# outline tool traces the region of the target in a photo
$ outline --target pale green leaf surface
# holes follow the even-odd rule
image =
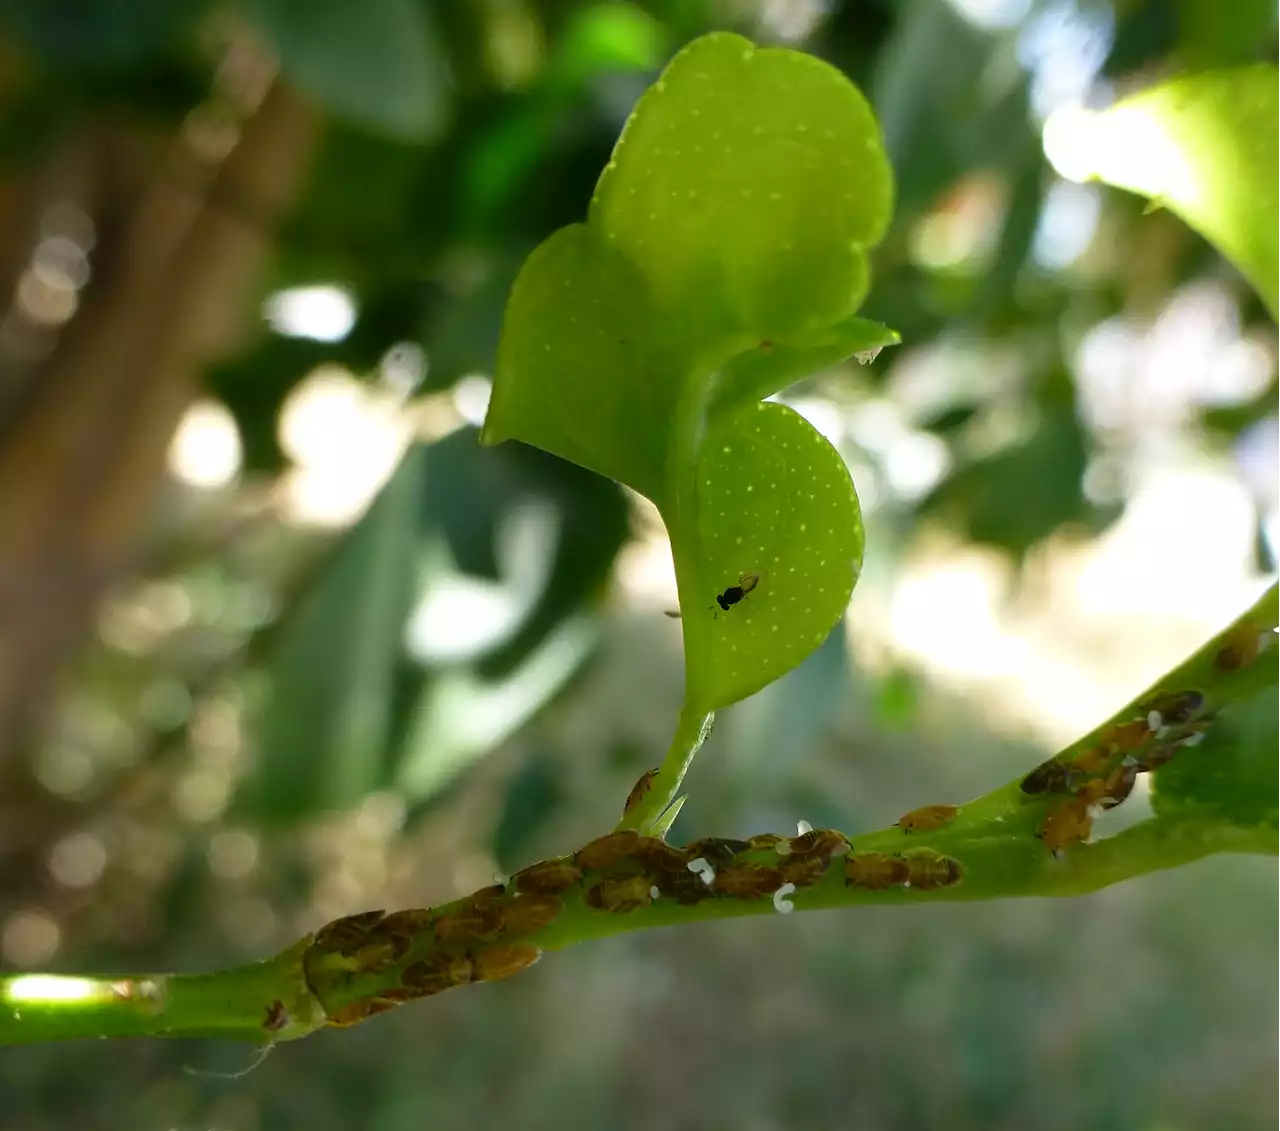
[[[507,308],[493,394],[483,434],[486,444],[517,438],[627,484],[652,498],[661,498],[669,421],[682,372],[676,364],[658,365],[657,331],[644,281],[632,264],[616,251],[603,245],[587,225],[573,225],[554,234],[533,253],[519,275]]]
[[[899,333],[878,323],[856,316],[851,317],[816,334],[813,341],[787,344],[766,342],[733,358],[718,375],[712,401],[711,412],[763,399],[786,388],[797,380],[855,356],[867,355],[867,361],[881,349],[900,343]]]
[[[1280,212],[1278,184],[1278,77],[1276,67],[1261,66],[1187,76],[1159,85],[1098,114],[1078,112],[1052,120],[1045,136],[1046,149],[1062,172],[1077,179],[1097,179],[1145,195],[1175,212],[1229,257],[1264,298],[1274,318],[1280,310]]]
[[[813,57],[787,50],[758,48],[741,37],[724,33],[702,37],[682,51],[637,106],[596,189],[590,223],[643,270],[663,305],[681,316],[681,335],[707,351],[742,338],[786,341],[834,324],[856,311],[869,283],[865,249],[882,238],[891,210],[892,178],[874,116],[863,96],[839,71]]]
[[[846,466],[830,444],[793,410],[774,403],[756,403],[716,419],[707,436],[698,468],[699,564],[698,605],[683,608],[686,633],[689,702],[698,709],[711,711],[750,695],[789,670],[821,644],[846,607],[861,567],[864,537],[858,500]],[[715,597],[746,576],[759,580],[740,603],[721,611]]]

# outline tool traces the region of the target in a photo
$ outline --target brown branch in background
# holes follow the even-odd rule
[[[46,697],[62,662],[84,633],[103,588],[127,566],[163,475],[166,451],[181,415],[197,392],[200,368],[231,340],[268,242],[269,229],[293,198],[312,148],[317,124],[311,109],[278,81],[243,127],[238,142],[210,172],[207,191],[193,191],[191,140],[185,136],[162,162],[130,216],[110,259],[94,262],[98,282],[86,292],[83,310],[67,328],[39,378],[38,386],[0,445],[0,753],[14,750]]]

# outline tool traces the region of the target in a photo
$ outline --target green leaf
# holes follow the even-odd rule
[[[708,433],[698,471],[698,523],[700,575],[707,587],[699,595],[703,607],[684,607],[688,700],[704,710],[713,710],[754,693],[796,665],[822,642],[846,607],[861,568],[864,538],[859,504],[846,467],[832,446],[793,410],[774,403],[757,403],[717,418]],[[721,610],[716,595],[746,578],[754,585],[737,605]]]
[[[482,438],[487,444],[517,438],[627,484],[651,498],[661,498],[670,417],[682,374],[679,364],[657,365],[655,342],[660,331],[642,275],[619,252],[603,245],[587,225],[573,225],[554,234],[532,254],[519,275],[508,306],[496,366],[495,384]]]
[[[267,818],[289,818],[325,809],[347,807],[384,783],[386,747],[392,724],[392,705],[404,625],[415,597],[416,549],[425,449],[413,449],[363,518],[345,539],[301,605],[270,660],[271,696],[260,723],[258,772],[246,787],[244,805]]]
[[[556,232],[525,263],[508,306],[484,440],[521,439],[628,484],[657,502],[671,535],[684,618],[688,707],[708,712],[750,694],[798,663],[823,640],[845,607],[861,563],[863,533],[856,495],[839,454],[797,414],[759,401],[808,372],[897,341],[895,332],[854,316],[869,280],[866,250],[882,236],[890,213],[892,179],[874,117],[858,90],[834,68],[795,51],[758,49],[738,36],[714,33],[686,47],[636,106],[593,197],[588,223]],[[751,589],[739,607],[720,610],[715,597],[735,587]]]
[[[637,106],[598,185],[589,214],[592,226],[641,269],[661,303],[684,324],[678,335],[704,351],[718,338],[790,341],[834,325],[856,311],[869,283],[866,250],[882,238],[891,210],[892,182],[875,119],[865,99],[839,71],[808,55],[780,49],[762,50],[734,34],[713,34],[695,41],[682,51]]]
[[[422,6],[417,0],[362,0],[357,5],[344,0],[250,0],[250,11],[277,51],[283,71],[328,110],[365,127],[400,138],[418,140],[430,136],[442,121],[442,68]]]
[[[1061,172],[1076,179],[1097,179],[1145,195],[1174,212],[1216,245],[1240,270],[1265,300],[1273,317],[1280,317],[1280,228],[1277,131],[1280,120],[1277,69],[1271,65],[1198,74],[1164,83],[1122,102],[1100,114],[1077,112],[1051,121],[1046,133],[1046,147]]]

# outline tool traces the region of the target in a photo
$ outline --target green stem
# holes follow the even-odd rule
[[[670,747],[647,793],[619,822],[617,829],[635,829],[649,834],[676,799],[683,779],[695,755],[711,731],[714,715],[692,708],[687,702],[682,710]]]
[[[271,960],[206,974],[107,975],[79,976],[13,973],[0,976],[0,1044],[19,1044],[92,1037],[146,1036],[167,1037],[218,1037],[264,1043],[301,1037],[325,1024],[325,1012],[307,986],[301,961],[312,940],[308,936]]]

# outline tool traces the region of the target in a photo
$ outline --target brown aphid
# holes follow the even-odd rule
[[[486,947],[473,956],[474,981],[496,981],[515,975],[538,961],[542,954],[541,948],[521,943],[512,943]]]
[[[1118,766],[1105,778],[1095,778],[1087,782],[1077,791],[1076,796],[1090,805],[1095,805],[1103,809],[1111,809],[1123,803],[1133,791],[1139,769],[1136,763],[1126,762]]]
[[[646,869],[657,872],[669,872],[687,870],[687,864],[690,858],[684,850],[668,844],[659,838],[651,837],[641,837],[637,845],[633,855]]]
[[[658,889],[661,896],[674,899],[678,904],[685,905],[697,904],[707,899],[715,898],[715,891],[697,874],[686,870],[661,873],[654,878],[654,884]]]
[[[1092,817],[1089,805],[1083,798],[1071,797],[1054,808],[1049,814],[1037,834],[1052,854],[1059,857],[1067,847],[1087,840],[1092,830]]]
[[[932,831],[943,827],[953,821],[959,812],[959,807],[951,805],[928,805],[911,811],[901,817],[895,824],[905,833]]]
[[[435,937],[445,944],[458,944],[486,939],[497,933],[502,923],[500,908],[487,902],[479,904],[469,900],[453,911],[437,916],[434,925]]]
[[[380,990],[377,996],[381,999],[397,1004],[402,1004],[428,996],[432,991],[417,987],[403,986],[404,985]]]
[[[379,922],[371,932],[372,936],[380,939],[392,937],[411,940],[420,935],[424,935],[431,930],[434,920],[433,913],[428,909],[415,908],[394,912]]]
[[[779,858],[776,869],[784,883],[793,883],[798,889],[810,886],[822,879],[831,857],[815,854],[798,856],[784,856]]]
[[[355,1025],[377,1014],[394,1008],[396,1003],[379,997],[357,1001],[340,1008],[336,1012],[327,1014],[329,1024],[336,1027],[347,1027]]]
[[[630,813],[643,799],[651,790],[654,780],[658,774],[658,768],[654,768],[647,771],[639,778],[630,791],[624,804],[623,816]]]
[[[275,999],[266,1009],[262,1027],[269,1032],[277,1032],[288,1026],[289,1018],[288,1012],[282,1000]]]
[[[715,837],[708,837],[696,840],[685,845],[684,852],[689,860],[703,858],[717,868],[731,864],[738,854],[748,851],[751,846],[747,841],[735,839]]]
[[[511,880],[516,892],[549,895],[558,895],[578,883],[582,876],[582,870],[568,858],[561,858],[536,863],[516,873]]]
[[[850,848],[850,842],[844,834],[835,829],[812,829],[788,840],[789,854],[793,857],[816,856],[826,858],[846,854]]]
[[[1047,793],[1064,793],[1069,791],[1070,771],[1066,763],[1055,757],[1044,762],[1031,771],[1021,782],[1021,791],[1029,795],[1039,795]]]
[[[872,890],[882,890],[906,885],[910,878],[910,871],[907,861],[901,857],[872,852],[851,855],[846,858],[844,864],[846,886],[852,885]]]
[[[563,907],[562,901],[552,896],[535,894],[520,895],[512,901],[499,907],[500,932],[509,935],[524,935],[543,929],[555,921]]]
[[[436,954],[412,964],[401,973],[401,985],[418,992],[419,997],[444,991],[455,986],[471,983],[474,974],[472,960],[466,955]]]
[[[734,898],[750,899],[773,894],[785,881],[779,869],[750,864],[737,864],[717,871],[712,886],[716,893]]]
[[[365,938],[372,927],[382,920],[384,913],[383,909],[354,914],[326,923],[316,934],[314,944],[326,950],[339,950],[359,944]]]
[[[640,838],[640,834],[634,830],[620,830],[595,839],[574,854],[574,863],[582,870],[594,869],[598,870],[607,868],[631,856]]]
[[[934,890],[955,885],[961,882],[963,871],[961,864],[953,858],[939,854],[931,853],[912,853],[904,858],[908,868],[908,882],[910,887],[917,890]]]
[[[1165,727],[1177,727],[1190,721],[1205,706],[1205,695],[1197,690],[1166,693],[1158,696],[1145,706],[1147,723],[1151,731],[1158,731]]]
[[[778,834],[766,833],[752,836],[748,838],[747,842],[749,850],[754,851],[774,849],[787,838]]]
[[[1228,674],[1241,670],[1257,657],[1267,636],[1246,622],[1231,631],[1220,646],[1215,656],[1214,663],[1217,670],[1223,673]]]
[[[1100,772],[1107,768],[1116,754],[1129,754],[1143,747],[1151,737],[1151,731],[1145,718],[1114,725],[1101,732],[1097,746],[1076,755],[1073,761],[1074,767],[1088,773]]]
[[[410,939],[403,936],[393,936],[386,938],[372,939],[350,950],[343,950],[344,956],[351,958],[357,968],[364,973],[375,974],[384,970],[395,964],[407,953],[410,946]]]
[[[652,903],[653,880],[643,875],[626,875],[622,876],[607,876],[585,892],[585,903],[594,909],[618,913],[627,913]]]

